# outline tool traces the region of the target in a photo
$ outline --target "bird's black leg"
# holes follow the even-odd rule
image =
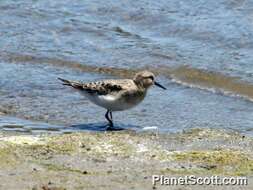
[[[108,113],[109,115],[109,111],[108,109],[105,115],[105,117],[108,121],[109,123],[110,121],[110,119]]]
[[[112,128],[113,126],[112,118],[112,114],[111,111],[107,110],[107,111],[105,115],[105,116],[109,123],[109,128]],[[110,113],[110,118],[109,116]]]
[[[110,113],[110,119],[113,121],[112,111],[108,112]]]

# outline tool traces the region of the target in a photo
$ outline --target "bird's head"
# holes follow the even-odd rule
[[[166,90],[166,88],[157,82],[155,80],[155,76],[152,72],[146,71],[142,71],[137,73],[136,74],[133,80],[134,80],[134,82],[138,85],[140,85],[146,89],[153,85],[155,85],[165,90]]]

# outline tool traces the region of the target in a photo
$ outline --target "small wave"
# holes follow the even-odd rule
[[[76,61],[68,60],[64,60],[55,58],[45,57],[40,57],[32,55],[25,55],[13,53],[7,52],[9,53],[4,52],[6,53],[0,53],[0,57],[4,59],[4,61],[8,62],[9,63],[21,63],[42,64],[47,64],[52,65],[58,67],[66,67],[71,69],[85,72],[98,73],[111,75],[119,77],[132,77],[136,71],[137,70],[124,69],[118,68],[104,67],[100,67],[84,64],[86,63],[80,63]]]
[[[176,79],[172,79],[172,82],[176,83],[183,86],[191,88],[196,88],[202,90],[208,91],[212,93],[224,95],[233,97],[240,98],[253,102],[253,98],[249,97],[244,95],[236,94],[234,92],[223,90],[225,89],[210,88],[199,85],[187,83]]]
[[[182,85],[193,88],[196,88],[209,91],[213,93],[225,95],[229,96],[242,98],[249,101],[253,102],[253,84],[243,81],[237,78],[233,77],[226,76],[219,73],[211,72],[194,68],[191,68],[187,66],[182,66],[175,69],[169,70],[167,76],[169,76],[173,82]]]
[[[119,35],[129,37],[133,37],[139,39],[145,39],[139,35],[126,30],[119,26],[115,26],[117,27],[112,27],[112,30],[118,33]]]
[[[38,57],[30,55],[22,55],[11,53],[0,54],[0,56],[10,63],[19,63],[44,64],[48,64],[59,67],[67,67],[71,69],[86,72],[98,73],[111,75],[124,78],[131,78],[134,74],[140,70],[148,69],[158,75],[164,76],[174,82],[181,85],[187,86],[192,88],[196,88],[209,91],[213,93],[226,95],[235,97],[239,97],[253,102],[253,84],[243,81],[237,78],[224,75],[219,73],[211,72],[186,66],[182,66],[174,68],[172,67],[147,67],[138,69],[138,70],[118,68],[104,67],[100,67],[88,65],[74,61],[68,60],[64,60],[53,58],[42,57]]]

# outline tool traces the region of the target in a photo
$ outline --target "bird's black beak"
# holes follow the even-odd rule
[[[166,90],[166,88],[157,82],[154,82],[155,85],[165,90]]]

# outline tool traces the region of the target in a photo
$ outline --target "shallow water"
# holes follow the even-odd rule
[[[232,129],[247,134],[252,134],[253,114],[253,46],[252,3],[248,1],[229,0],[209,1],[200,0],[196,1],[168,1],[150,2],[145,0],[139,1],[117,1],[113,0],[104,2],[96,1],[39,1],[17,1],[6,0],[0,2],[0,113],[0,129],[26,132],[47,131],[67,132],[77,130],[104,130],[104,110],[92,104],[86,99],[70,89],[60,85],[57,77],[88,81],[108,78],[131,77],[135,71],[148,68],[158,74],[158,80],[170,90],[164,91],[153,87],[144,102],[140,106],[128,111],[115,113],[114,117],[118,127],[137,130],[147,127],[157,127],[162,132],[173,132],[189,128],[204,127]]]

